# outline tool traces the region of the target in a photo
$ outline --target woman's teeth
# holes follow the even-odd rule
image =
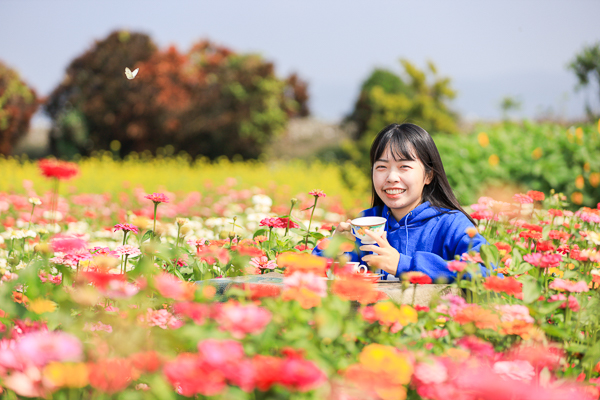
[[[389,190],[385,190],[386,193],[391,195],[404,193],[407,190],[405,189],[391,189]]]

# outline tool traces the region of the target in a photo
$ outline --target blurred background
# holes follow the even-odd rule
[[[241,164],[251,159],[264,163],[286,162],[292,158],[341,166],[338,175],[350,191],[369,192],[367,151],[374,135],[388,123],[406,121],[421,125],[435,137],[452,185],[464,202],[498,187],[563,191],[579,204],[595,205],[599,201],[600,167],[597,155],[600,106],[600,31],[597,25],[599,1],[398,1],[232,1],[157,1],[2,0],[0,8],[0,153],[20,161],[49,156],[71,160],[108,155],[114,160],[179,157],[192,163],[227,159]],[[140,70],[134,80],[125,78],[125,67]]]

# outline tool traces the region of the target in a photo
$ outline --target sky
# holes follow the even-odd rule
[[[498,119],[501,115],[499,103],[505,95],[518,99],[523,107],[513,116],[524,118],[549,117],[575,119],[583,116],[586,99],[596,106],[598,90],[576,91],[577,79],[566,67],[584,47],[600,41],[600,1],[596,0],[440,0],[403,1],[397,0],[276,0],[11,0],[0,0],[0,60],[17,70],[23,79],[42,96],[48,95],[60,82],[69,63],[117,28],[146,33],[162,48],[173,44],[181,51],[187,51],[195,41],[207,38],[241,53],[259,53],[275,65],[276,72],[281,78],[295,71],[309,83],[310,107],[315,118],[336,123],[351,111],[362,83],[375,68],[386,68],[398,74],[402,73],[399,60],[404,57],[423,69],[429,60],[435,64],[441,76],[449,77],[458,97],[450,105],[467,120]]]

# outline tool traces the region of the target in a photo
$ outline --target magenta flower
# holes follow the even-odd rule
[[[269,260],[268,257],[264,256],[259,256],[261,257],[255,257],[251,258],[249,264],[257,268],[262,269],[268,269],[272,270],[276,268],[277,267],[277,263],[273,260]]]
[[[562,259],[562,255],[557,253],[553,254],[531,253],[533,254],[527,254],[522,257],[527,262],[537,267],[542,268],[558,267]]]
[[[44,366],[53,361],[77,361],[81,360],[83,353],[83,346],[78,338],[70,334],[59,331],[46,332],[40,331],[24,335],[17,343],[15,351],[32,364],[38,366]]]
[[[534,201],[530,196],[523,194],[515,194],[512,199],[521,204],[526,204],[533,203]]]
[[[249,304],[241,305],[235,302],[230,302],[223,305],[220,309],[219,314],[216,319],[219,324],[220,330],[229,332],[234,338],[239,339],[244,338],[246,334],[258,333],[262,332],[271,319],[272,315],[270,311],[253,304]]]
[[[135,246],[131,245],[120,245],[122,246],[118,246],[115,250],[116,253],[120,255],[126,255],[130,257],[135,257],[141,255],[141,253],[140,249]]]
[[[319,189],[314,189],[308,193],[311,195],[317,197],[326,197],[326,195],[323,190]]]
[[[549,284],[549,288],[557,290],[564,290],[570,292],[585,292],[589,291],[588,284],[584,281],[574,282],[558,278]]]
[[[50,240],[50,245],[54,252],[72,252],[85,249],[87,248],[88,244],[85,240],[79,237],[75,236],[70,236],[58,235]]]
[[[119,231],[117,230],[122,230],[126,232],[130,232],[139,233],[139,231],[137,227],[131,224],[127,223],[122,223],[124,224],[118,224],[114,226],[114,232]]]
[[[152,201],[156,204],[163,203],[168,203],[169,199],[165,194],[161,193],[155,193],[147,195],[143,197]]]
[[[450,261],[447,265],[448,269],[451,271],[457,272],[461,272],[466,268],[468,264],[465,262],[459,261],[453,260],[455,261]]]

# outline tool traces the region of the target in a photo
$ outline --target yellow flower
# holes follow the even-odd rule
[[[532,158],[535,160],[537,160],[541,158],[543,154],[543,151],[539,146],[532,151]]]
[[[397,322],[404,326],[410,323],[416,323],[418,319],[418,313],[411,306],[403,305],[398,308],[394,303],[387,301],[379,302],[374,306],[374,310],[377,317],[381,322],[391,325]]]
[[[43,373],[44,377],[50,381],[55,385],[59,387],[76,388],[80,388],[85,387],[88,383],[88,369],[85,363],[66,363],[52,362],[44,368]]]
[[[578,175],[576,179],[575,180],[575,185],[577,189],[583,189],[585,183],[584,178],[582,175]]]
[[[29,311],[33,312],[37,314],[40,314],[48,312],[54,312],[58,304],[50,300],[38,298],[30,302],[28,307]]]
[[[368,370],[377,373],[384,373],[388,379],[393,379],[385,383],[392,384],[403,385],[409,383],[413,372],[413,367],[408,357],[393,347],[374,343],[366,346],[359,355],[359,362]],[[388,371],[394,371],[390,375]]]
[[[489,139],[488,135],[484,132],[480,132],[482,133],[479,133],[477,138],[480,145],[485,148],[486,147],[489,145]]]
[[[562,278],[564,273],[563,271],[555,267],[552,267],[548,269],[548,272],[551,277],[553,275],[559,278]]]
[[[583,202],[583,194],[580,192],[573,192],[571,195],[571,202],[572,202],[577,205],[581,205]]]
[[[577,127],[575,131],[575,134],[578,140],[578,144],[583,138],[583,129],[581,127]]]
[[[500,161],[499,157],[495,154],[491,154],[488,160],[488,163],[493,167],[497,166],[498,165]]]

